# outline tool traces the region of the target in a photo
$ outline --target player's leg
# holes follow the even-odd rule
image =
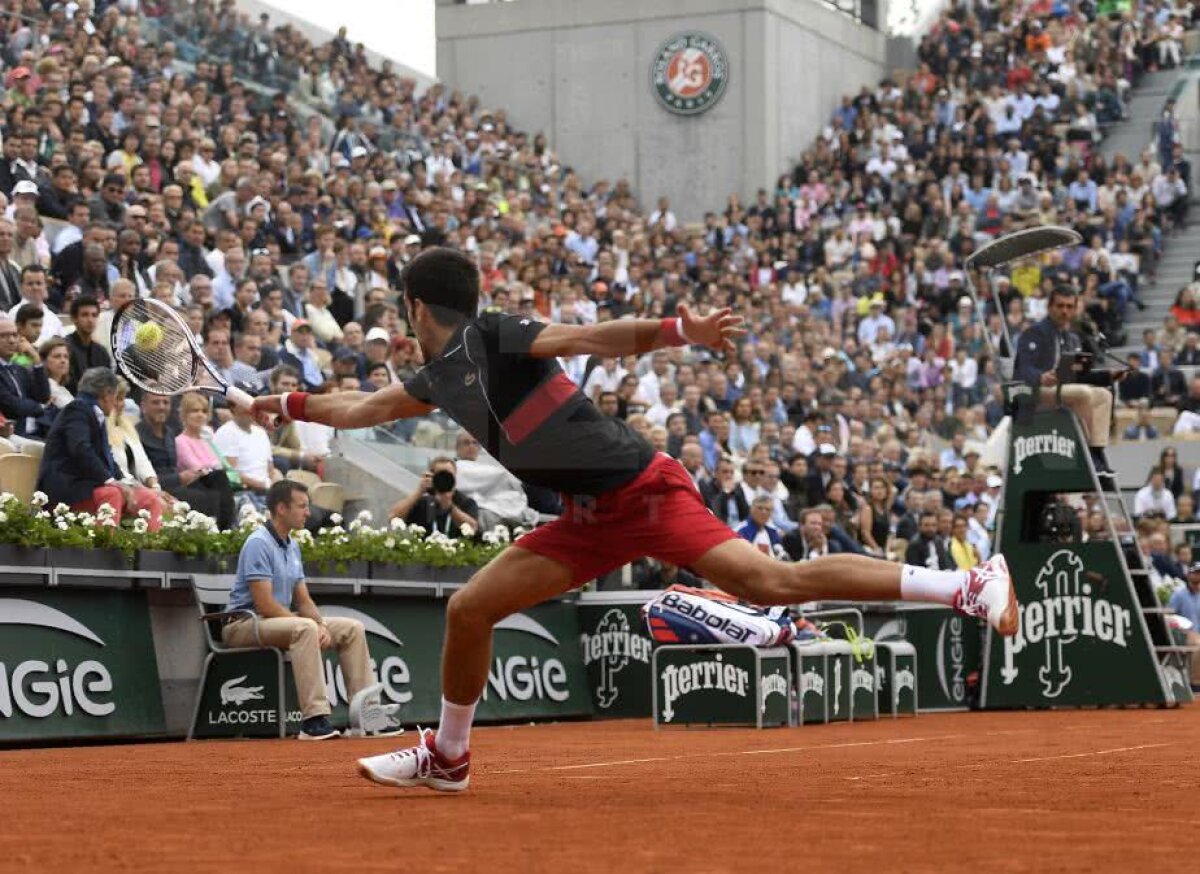
[[[448,606],[442,661],[442,709],[438,732],[421,731],[416,747],[358,760],[358,773],[375,782],[398,787],[423,786],[444,791],[461,791],[469,786],[469,736],[476,706],[486,684],[491,657],[493,626],[500,620],[574,588],[584,578],[579,567],[516,544],[499,555],[451,597]],[[540,548],[553,538],[553,533],[530,539],[533,547]],[[554,522],[534,534],[559,524]]]
[[[691,564],[694,569],[717,587],[757,604],[795,604],[821,600],[877,601],[902,600],[941,603],[987,619],[1003,635],[1015,634],[1018,624],[1017,603],[1005,561],[999,555],[973,571],[939,571],[911,565],[901,565],[862,555],[836,554],[801,562],[785,562],[769,557],[741,538],[720,543]]]
[[[559,561],[515,545],[503,552],[471,578],[465,586],[453,594],[448,603],[442,658],[443,717],[437,736],[439,747],[452,759],[466,752],[475,707],[486,685],[492,650],[492,628],[500,620],[575,588],[575,576],[571,569]]]

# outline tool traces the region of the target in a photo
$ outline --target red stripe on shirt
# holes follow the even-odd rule
[[[502,426],[510,442],[514,444],[521,442],[573,396],[577,389],[574,383],[563,373],[559,373],[532,392],[503,422]]]

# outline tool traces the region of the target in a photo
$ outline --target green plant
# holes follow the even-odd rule
[[[149,532],[147,511],[113,526],[113,512],[106,505],[93,514],[72,512],[65,504],[46,510],[46,496],[37,492],[28,506],[9,493],[0,494],[0,542],[26,547],[117,549],[130,558],[139,550],[165,550],[187,558],[215,558],[229,564],[236,559],[247,537],[264,519],[255,512],[244,512],[237,528],[221,531],[213,519],[179,502],[165,518],[159,531]],[[427,534],[422,527],[406,525],[402,520],[392,520],[383,528],[371,527],[371,513],[363,511],[343,529],[340,515],[331,517],[333,525],[314,535],[303,529],[292,534],[301,545],[304,562],[346,569],[349,562],[367,561],[438,567],[478,566],[485,564],[506,548],[511,536],[503,525],[479,535],[468,529],[462,538],[452,539],[441,533]]]

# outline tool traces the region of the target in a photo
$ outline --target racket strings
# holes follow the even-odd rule
[[[187,329],[177,315],[163,305],[145,300],[134,300],[120,311],[113,332],[113,352],[124,374],[142,389],[153,393],[172,394],[184,391],[198,383],[197,361]],[[147,329],[148,324],[155,326],[161,334],[156,339],[154,329]]]

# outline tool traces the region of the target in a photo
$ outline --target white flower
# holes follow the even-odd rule
[[[519,537],[524,534],[529,530],[522,526],[518,526],[513,530],[512,535],[514,538]]]
[[[56,524],[59,529],[64,531],[68,530],[69,526],[66,520],[62,519],[59,519]]]
[[[306,529],[302,528],[292,532],[291,536],[293,540],[302,545],[307,545],[313,543],[313,537],[311,532]]]
[[[465,523],[460,526],[460,531],[463,537],[468,538],[473,537],[475,533],[475,528],[469,524]]]
[[[340,526],[343,520],[342,514],[334,513],[330,515],[330,522],[332,522],[334,526]]]
[[[70,507],[64,503],[61,502],[57,504],[53,510],[53,515],[61,517],[70,513]]]
[[[389,525],[390,529],[394,531],[407,530],[407,526],[405,520],[399,517],[395,517],[390,520]]]
[[[384,539],[383,544],[388,550],[396,548],[396,542],[395,538],[390,536]]]
[[[334,536],[344,534],[345,531],[338,522],[340,522],[341,517],[335,514],[330,519],[336,524],[331,528],[325,529],[325,533],[330,536]]]
[[[31,505],[36,508],[44,507],[48,502],[48,496],[43,492],[39,491],[35,491],[32,496],[31,501]]]
[[[184,501],[177,501],[175,505],[175,512],[178,514],[185,514],[191,509],[189,504]]]
[[[356,519],[364,525],[373,521],[373,514],[368,510],[364,509],[358,513]]]
[[[133,523],[133,530],[138,534],[145,534],[148,530],[148,521],[144,518],[136,518]]]
[[[360,519],[355,519],[349,523],[348,529],[352,532],[357,532],[364,528],[364,524]]]
[[[151,515],[149,509],[140,509],[137,514],[139,519],[145,520],[149,520]]]
[[[93,527],[96,523],[96,518],[90,514],[86,513],[81,513],[76,516],[76,523],[85,527]]]
[[[3,511],[0,511],[0,524],[7,522],[8,518],[7,513]]]

